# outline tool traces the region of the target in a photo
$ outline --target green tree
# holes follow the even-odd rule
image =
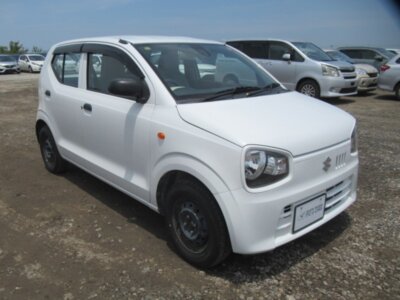
[[[37,46],[33,46],[31,50],[32,53],[43,53],[44,52],[42,48],[41,50],[41,48]]]
[[[10,41],[9,44],[8,53],[12,54],[25,53],[26,51],[23,46],[19,41]]]
[[[0,54],[4,54],[8,52],[8,50],[6,46],[0,46]]]

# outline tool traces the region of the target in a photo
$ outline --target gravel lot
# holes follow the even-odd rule
[[[329,102],[353,114],[359,121],[360,170],[358,200],[350,209],[329,223],[300,239],[270,253],[254,256],[232,255],[222,266],[204,272],[189,265],[175,255],[168,242],[162,218],[147,208],[84,172],[74,167],[60,177],[47,172],[42,163],[34,132],[35,115],[37,104],[37,74],[0,75],[0,299],[156,299],[300,299],[400,299],[400,102],[394,100],[394,96],[380,91],[361,97],[349,97]]]

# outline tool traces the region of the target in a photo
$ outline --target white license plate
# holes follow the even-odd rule
[[[324,214],[325,203],[326,195],[322,195],[318,197],[301,204],[295,207],[295,212],[294,221],[293,232],[296,232],[314,223],[323,218]]]

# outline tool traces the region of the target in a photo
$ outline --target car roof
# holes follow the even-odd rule
[[[160,43],[192,43],[223,44],[220,42],[210,40],[200,39],[187,37],[171,36],[139,36],[127,35],[125,36],[113,36],[99,37],[85,38],[65,41],[57,44],[56,46],[79,43],[91,42],[110,43],[117,43],[121,40],[134,44]]]
[[[346,46],[344,47],[339,47],[336,49],[372,49],[376,50],[381,49],[385,49],[381,47],[377,47],[361,46]]]

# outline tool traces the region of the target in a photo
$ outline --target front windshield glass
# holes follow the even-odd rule
[[[389,59],[393,58],[396,55],[390,51],[387,50],[383,48],[378,48],[378,51],[385,55]]]
[[[0,56],[0,62],[14,62],[16,61],[13,57],[9,56]]]
[[[44,57],[40,55],[29,55],[29,59],[32,61],[44,61]]]
[[[231,91],[230,95],[224,98],[232,99],[234,94],[238,97],[258,95],[261,93],[249,93],[259,90],[270,93],[277,92],[283,89],[264,70],[252,61],[231,48],[221,44],[179,43],[161,43],[159,44],[142,44],[134,45],[136,48],[152,67],[169,90],[175,99],[177,103],[198,102],[223,99],[218,95],[225,96],[225,92]]]
[[[304,54],[311,59],[319,61],[332,61],[333,59],[320,48],[313,44],[314,43],[304,42],[293,42],[294,45]]]
[[[348,62],[352,64],[354,64],[354,63],[353,59],[352,59],[345,54],[339,51],[331,50],[330,51],[326,51],[326,52],[329,56],[335,60],[339,61],[343,61]]]

